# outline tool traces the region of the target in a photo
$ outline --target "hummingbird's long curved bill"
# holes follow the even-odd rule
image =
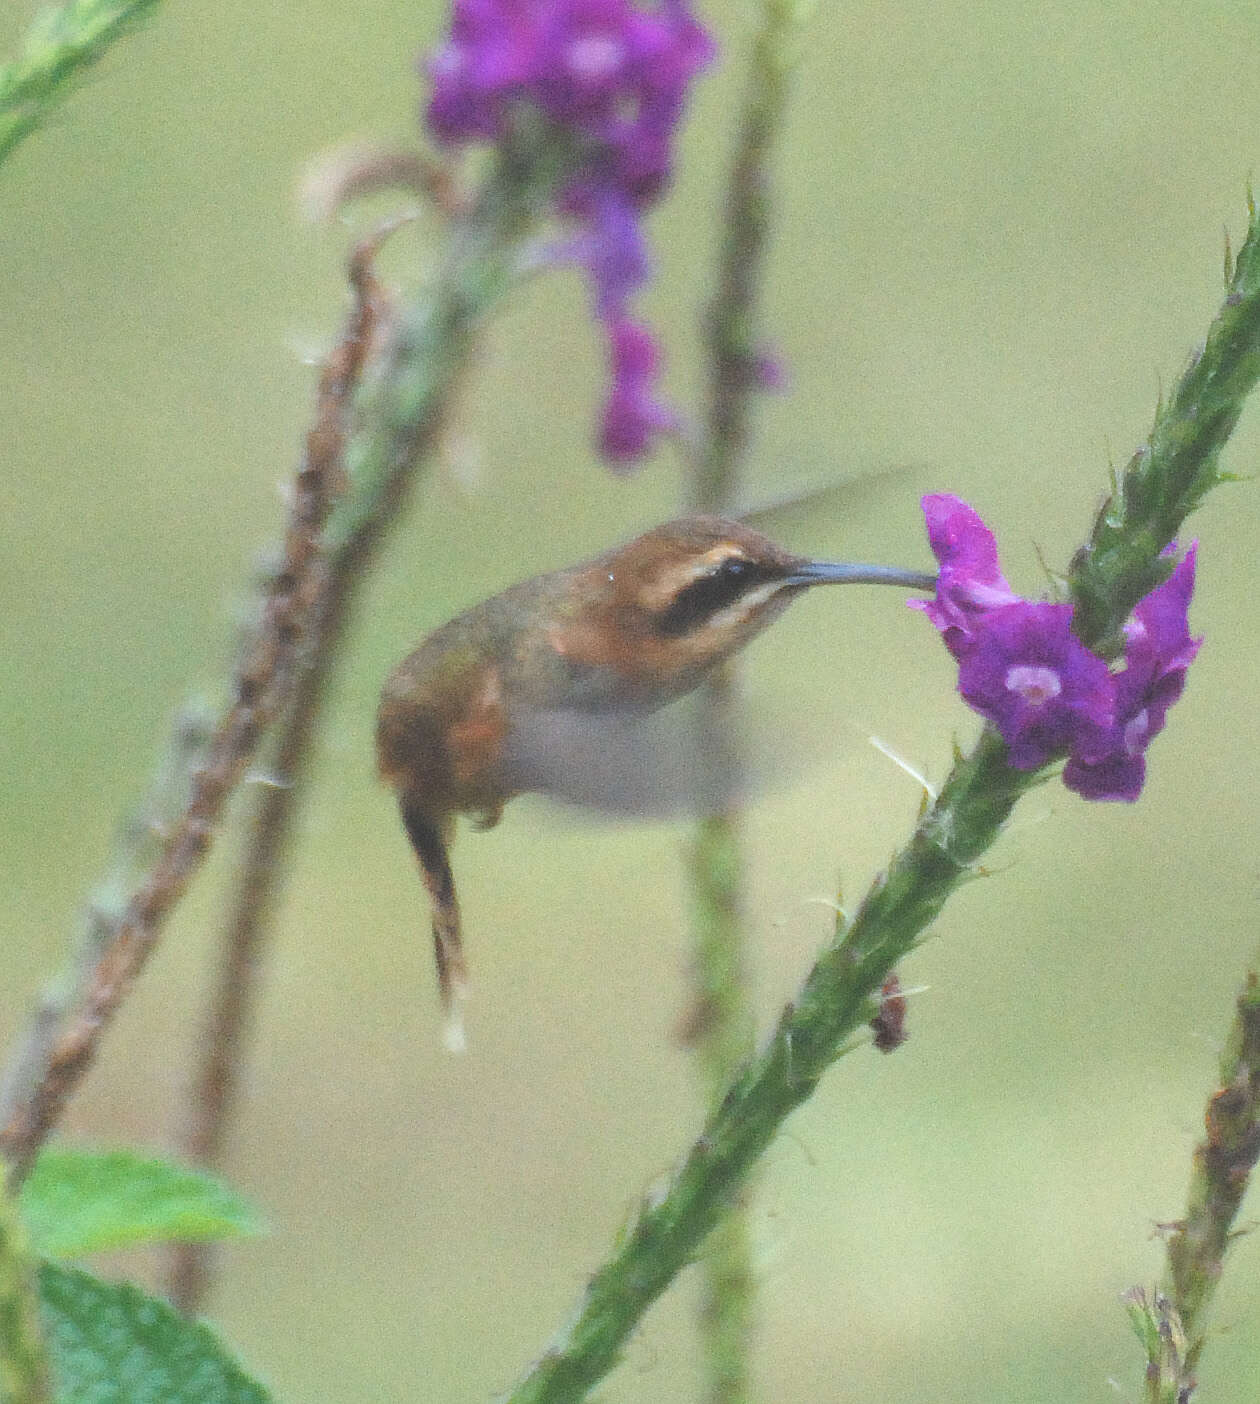
[[[826,583],[868,583],[892,585],[916,590],[935,591],[938,578],[933,574],[906,570],[897,567],[841,562],[810,561],[793,570],[784,583],[789,586],[810,586]]]

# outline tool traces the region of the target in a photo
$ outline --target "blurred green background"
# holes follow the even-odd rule
[[[615,481],[588,450],[602,364],[576,277],[537,282],[487,336],[454,435],[370,588],[340,673],[276,943],[229,1173],[270,1216],[272,1236],[232,1250],[212,1314],[282,1401],[480,1400],[506,1387],[556,1330],[636,1197],[694,1133],[699,1098],[673,1031],[685,1003],[684,824],[588,825],[523,800],[493,834],[461,837],[455,853],[476,982],[466,1059],[440,1053],[422,895],[389,798],[373,780],[370,730],[379,680],[404,649],[454,610],[534,570],[565,564],[674,512],[680,482],[671,456]],[[310,363],[340,319],[345,231],[303,226],[294,193],[307,158],[349,137],[409,138],[419,95],[412,58],[441,28],[440,10],[379,1],[263,6],[170,6],[110,59],[0,177],[4,448],[0,615],[7,937],[0,1031],[14,1030],[67,940],[179,700],[221,677],[252,558],[274,538],[313,391]],[[1259,768],[1254,759],[1258,629],[1251,580],[1260,488],[1220,490],[1193,524],[1203,543],[1193,625],[1208,638],[1137,807],[1087,806],[1053,785],[1025,800],[983,880],[963,891],[901,974],[914,987],[908,1046],[889,1059],[865,1049],[842,1063],[769,1154],[753,1209],[762,1312],[756,1367],[765,1400],[1108,1400],[1140,1396],[1140,1360],[1117,1296],[1161,1267],[1152,1225],[1176,1216],[1233,992],[1257,938]],[[855,3],[815,15],[782,164],[766,326],[791,367],[792,392],[760,405],[750,493],[815,475],[912,467],[851,511],[795,519],[784,535],[799,550],[927,564],[915,498],[923,489],[960,492],[996,527],[1016,587],[1040,590],[1037,550],[1060,565],[1083,536],[1112,459],[1125,460],[1220,299],[1222,226],[1241,239],[1246,185],[1260,158],[1260,10],[1199,0]],[[748,653],[749,706],[794,754],[792,780],[755,800],[748,820],[757,996],[766,1023],[794,988],[830,923],[817,897],[859,894],[915,817],[916,786],[866,742],[874,732],[937,780],[977,724],[956,699],[945,652],[893,593],[822,594],[802,604]],[[176,1126],[233,847],[230,835],[173,924],[72,1111],[73,1135],[160,1145]],[[646,309],[667,335],[674,395],[696,402],[699,309],[708,293],[740,53],[755,10],[727,2],[706,7],[728,58],[699,88],[673,198],[652,222],[661,270]],[[1227,1273],[1201,1375],[1204,1402],[1254,1400],[1260,1361],[1260,1248],[1244,1238]],[[601,1398],[673,1404],[698,1396],[688,1283],[654,1311]],[[1260,419],[1247,412],[1225,466],[1255,472]],[[11,0],[0,22],[0,53],[13,52],[32,12]],[[390,251],[395,277],[425,255],[414,234]]]

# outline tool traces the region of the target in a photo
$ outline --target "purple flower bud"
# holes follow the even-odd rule
[[[620,321],[610,328],[612,386],[603,411],[600,441],[600,452],[615,464],[629,463],[643,455],[659,434],[676,430],[678,426],[676,414],[655,396],[652,388],[658,372],[659,354],[655,341],[647,330],[629,321]]]
[[[785,394],[791,387],[791,376],[787,362],[777,350],[769,347],[762,347],[753,354],[748,363],[749,384],[755,388],[770,394]]]
[[[942,635],[945,644],[956,659],[960,659],[970,637],[989,611],[1020,601],[1008,585],[999,567],[995,539],[976,512],[962,500],[949,494],[929,494],[922,499],[930,545],[940,565],[935,601],[910,601],[910,607],[923,610]]]
[[[638,213],[620,188],[610,183],[598,183],[592,179],[579,179],[568,185],[560,200],[560,209],[582,222],[582,232],[567,245],[570,256],[582,264],[589,273],[596,295],[596,317],[605,321],[616,320],[630,298],[647,280],[650,270]]]
[[[1081,747],[1065,767],[1064,784],[1086,798],[1133,801],[1139,796],[1145,777],[1145,752],[1151,741],[1164,727],[1167,711],[1181,695],[1187,670],[1203,641],[1189,636],[1188,609],[1194,586],[1197,543],[1193,543],[1167,580],[1140,601],[1124,627],[1126,643],[1123,670],[1114,675],[1115,719],[1102,747]]]

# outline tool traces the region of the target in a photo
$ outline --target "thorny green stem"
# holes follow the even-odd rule
[[[287,874],[289,832],[301,805],[312,740],[317,733],[325,695],[360,588],[411,495],[419,467],[432,451],[476,329],[514,282],[516,251],[540,201],[526,164],[508,159],[477,200],[450,223],[448,256],[436,279],[404,314],[396,337],[375,373],[359,427],[345,450],[353,488],[334,512],[324,535],[326,574],[302,675],[281,731],[275,757],[278,785],[266,787],[256,802],[224,937],[218,983],[211,1001],[184,1146],[193,1162],[218,1169],[236,1098],[246,1037],[268,925]],[[186,1243],[172,1250],[170,1298],[186,1314],[196,1314],[209,1289],[213,1244]]]
[[[1138,1288],[1125,1295],[1132,1323],[1147,1352],[1146,1395],[1151,1404],[1181,1404],[1195,1389],[1197,1364],[1207,1338],[1203,1319],[1223,1272],[1225,1257],[1236,1233],[1233,1227],[1260,1151],[1260,963],[1252,963],[1239,996],[1221,1061],[1219,1084],[1208,1099],[1205,1114],[1205,1137],[1194,1150],[1185,1217],[1166,1227],[1167,1270],[1162,1290],[1150,1295]]]
[[[750,400],[756,384],[758,309],[772,210],[769,187],[776,139],[783,125],[797,36],[808,6],[797,0],[763,0],[759,33],[754,44],[728,187],[717,286],[707,318],[710,395],[705,440],[688,482],[691,509],[714,514],[729,513],[738,494],[738,469],[747,447]],[[747,968],[740,809],[734,797],[699,821],[692,852],[694,1005],[689,1030],[711,1106],[754,1048],[754,1018]],[[738,1204],[727,1214],[706,1245],[700,1327],[708,1371],[707,1390],[712,1404],[742,1404],[750,1392],[749,1366],[755,1289],[746,1208]],[[738,795],[741,766],[731,722],[735,667],[728,665],[704,688],[696,750],[702,762],[702,793]]]
[[[1148,440],[1138,448],[1097,515],[1089,540],[1073,561],[1069,579],[1075,610],[1075,629],[1084,642],[1095,648],[1114,642],[1115,634],[1135,604],[1168,574],[1169,564],[1159,556],[1207,492],[1221,481],[1218,458],[1260,373],[1260,246],[1254,201],[1248,200],[1248,234],[1227,279],[1226,296],[1202,347],[1195,352],[1167,402],[1159,406]]]
[[[1205,1114],[1206,1138],[1195,1150],[1185,1218],[1171,1232],[1167,1246],[1171,1293],[1187,1332],[1192,1336],[1192,1366],[1202,1345],[1201,1319],[1217,1286],[1232,1227],[1260,1151],[1260,976],[1253,967],[1237,1000],[1235,1014],[1221,1063],[1219,1088],[1210,1097]]]
[[[119,826],[113,858],[84,912],[82,928],[68,967],[49,981],[18,1042],[11,1051],[0,1079],[0,1126],[7,1125],[21,1101],[28,1096],[44,1072],[49,1048],[91,977],[91,973],[124,916],[128,899],[145,868],[158,860],[164,836],[171,832],[190,802],[191,778],[203,761],[215,717],[199,699],[186,703],[177,714],[165,748],[140,804]]]
[[[72,0],[61,8],[48,10],[38,16],[27,36],[22,57],[0,68],[0,162],[26,137],[39,128],[72,89],[74,79],[102,58],[114,42],[134,28],[156,5],[158,0]]]
[[[1020,796],[1046,777],[1047,771],[1019,772],[1008,765],[1002,739],[987,725],[971,753],[957,760],[939,796],[921,816],[913,835],[873,885],[848,929],[839,926],[767,1043],[735,1080],[663,1190],[646,1202],[618,1248],[589,1282],[574,1320],[513,1391],[507,1404],[577,1404],[610,1368],[647,1308],[697,1252],[788,1115],[807,1098],[860,1024],[875,1014],[882,980],[914,946],[958,885],[979,873],[978,861],[1000,832]],[[1252,206],[1247,237],[1232,273],[1224,306],[1213,323],[1202,351],[1157,415],[1149,446],[1137,454],[1098,516],[1093,536],[1074,561],[1068,580],[1075,598],[1083,602],[1082,639],[1093,644],[1116,634],[1137,599],[1160,578],[1159,552],[1209,487],[1221,480],[1216,459],[1260,373],[1260,232]]]
[[[199,1045],[200,1061],[188,1101],[188,1121],[181,1148],[190,1163],[219,1170],[227,1135],[234,1112],[266,937],[287,869],[290,832],[301,802],[311,742],[322,706],[325,687],[345,627],[347,591],[328,597],[338,573],[331,561],[328,584],[313,631],[312,647],[293,702],[283,722],[274,758],[275,782],[265,784],[254,803],[245,836],[245,851],[229,902],[229,916],[223,934],[217,983],[211,995]],[[174,1307],[193,1318],[202,1310],[212,1282],[217,1244],[190,1240],[171,1245],[167,1294]]]
[[[786,107],[805,23],[813,9],[813,0],[763,0],[761,28],[755,41],[722,226],[724,233],[717,288],[709,313],[710,396],[707,437],[692,485],[695,510],[714,511],[729,506],[732,468],[747,447],[750,390],[755,388],[761,335],[758,306],[773,212],[770,185],[775,145],[785,123]]]
[[[788,1115],[808,1098],[848,1037],[878,1011],[878,990],[886,973],[911,950],[955,887],[972,874],[974,863],[995,838],[1019,795],[1038,782],[1039,775],[1013,771],[1005,762],[1005,748],[997,736],[986,729],[972,755],[958,763],[938,800],[923,816],[911,840],[871,890],[851,926],[824,949],[795,1002],[785,1012],[765,1048],[737,1075],[660,1197],[644,1204],[623,1245],[589,1283],[578,1317],[561,1342],[547,1352],[509,1398],[511,1404],[575,1404],[612,1365],[643,1312],[693,1256],[738,1193],[747,1174]]]

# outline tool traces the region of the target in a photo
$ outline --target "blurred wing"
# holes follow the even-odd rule
[[[798,524],[804,526],[822,519],[861,516],[894,495],[899,503],[906,498],[909,478],[927,475],[926,466],[902,464],[851,477],[823,477],[804,479],[776,490],[772,495],[757,500],[732,515],[774,535],[794,535]]]
[[[719,749],[721,741],[704,726],[699,699],[691,698],[643,717],[611,717],[574,710],[527,711],[514,719],[505,746],[505,778],[515,791],[541,793],[569,804],[611,815],[665,818],[712,813],[749,792],[748,777],[738,775]],[[745,726],[735,724],[740,751],[757,755],[757,774],[771,773],[764,745],[745,746]]]

